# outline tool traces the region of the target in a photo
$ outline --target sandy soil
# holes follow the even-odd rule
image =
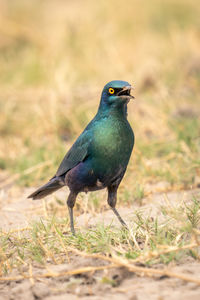
[[[0,283],[0,300],[43,299],[47,300],[78,299],[99,299],[113,297],[117,299],[144,300],[163,300],[168,299],[173,300],[177,299],[186,300],[190,299],[195,300],[200,300],[200,287],[193,283],[184,282],[178,279],[163,277],[154,278],[141,276],[130,272],[124,268],[118,268],[114,269],[107,269],[93,273],[88,273],[71,276],[65,276],[57,278],[47,278],[39,280],[33,282],[29,280],[22,280]],[[45,212],[42,201],[31,201],[25,198],[32,190],[24,190],[22,198],[22,191],[17,188],[0,191],[0,227],[4,230],[26,227],[29,223],[31,219],[36,219],[40,216],[44,216]],[[166,205],[166,197],[175,207],[181,201],[187,201],[194,193],[200,200],[200,189],[184,192],[171,192],[165,195],[157,193],[143,200],[141,208],[135,204],[128,208],[119,208],[121,215],[129,222],[136,209],[144,211],[153,216],[159,216],[160,205]],[[110,224],[111,220],[116,227],[118,224],[110,209],[102,214],[92,216],[86,213],[76,218],[76,225],[87,228],[94,225],[103,220],[105,224]],[[58,272],[65,271],[90,265],[97,266],[103,263],[97,259],[80,257],[74,254],[69,264],[55,265],[50,265],[49,268],[53,271]],[[199,278],[200,263],[189,257],[175,265],[171,264],[168,268],[175,272],[184,273]],[[115,287],[108,283],[102,283],[102,276],[111,280],[115,279]],[[59,191],[56,196],[64,200],[66,196],[66,191]],[[33,273],[42,272],[41,269],[34,267]],[[14,270],[12,276],[18,275]],[[53,195],[50,200],[53,201]]]

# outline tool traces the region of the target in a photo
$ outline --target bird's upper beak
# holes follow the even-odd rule
[[[136,98],[130,94],[132,89],[134,88],[131,86],[126,86],[124,87],[123,88],[123,89],[119,91],[117,95],[120,96],[126,96],[126,98],[134,98],[132,99]]]

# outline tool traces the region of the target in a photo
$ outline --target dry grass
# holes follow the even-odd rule
[[[109,268],[125,267],[131,272],[135,272],[143,276],[167,276],[181,279],[184,281],[193,282],[199,285],[200,280],[186,274],[181,274],[172,271],[168,268],[163,266],[183,261],[188,257],[194,260],[199,261],[199,228],[200,217],[199,202],[197,198],[193,196],[192,201],[187,203],[183,202],[176,207],[169,204],[161,209],[159,218],[148,217],[145,213],[136,212],[129,226],[130,231],[124,231],[111,225],[105,226],[100,223],[90,230],[78,229],[76,237],[71,236],[69,229],[69,220],[63,217],[67,212],[62,209],[63,214],[58,217],[47,217],[53,211],[51,206],[45,208],[47,216],[42,218],[39,222],[32,223],[29,227],[13,230],[7,232],[1,231],[0,236],[1,247],[0,250],[0,272],[2,276],[0,281],[14,281],[28,278],[36,279],[48,277],[59,277],[93,271],[103,270],[103,266],[98,264],[80,268],[68,270],[67,272],[51,271],[52,266],[61,264],[69,263],[74,259],[74,255],[92,258],[90,264],[95,259],[111,263],[104,267]],[[8,276],[16,268],[21,275]],[[155,264],[156,268],[151,267]]]
[[[66,151],[84,127],[95,114],[103,85],[110,80],[117,79],[128,80],[135,88],[136,100],[129,105],[129,119],[135,132],[136,144],[126,175],[119,192],[119,202],[129,204],[135,201],[140,201],[144,196],[156,191],[187,189],[196,187],[200,181],[200,124],[199,119],[200,49],[200,7],[197,1],[161,1],[155,0],[148,2],[127,0],[125,6],[119,1],[81,1],[67,2],[59,0],[55,1],[34,1],[16,0],[11,2],[0,0],[0,11],[0,143],[0,188],[16,182],[22,186],[37,186],[51,177]],[[198,252],[192,249],[198,246],[197,228],[199,223],[194,224],[189,218],[185,208],[185,220],[179,225],[168,228],[168,224],[161,225],[146,219],[139,219],[135,229],[136,236],[102,227],[91,233],[79,233],[77,238],[67,237],[62,234],[62,229],[66,224],[66,220],[46,220],[47,226],[42,223],[32,225],[25,233],[1,233],[1,273],[10,273],[13,268],[20,268],[21,263],[28,267],[36,262],[45,265],[48,258],[55,263],[60,263],[59,257],[69,252],[69,244],[83,253],[100,252],[107,257],[109,253],[111,257],[110,263],[116,265],[127,264],[127,268],[135,267],[133,257],[139,262],[158,262],[167,263],[186,252],[199,260]],[[104,191],[89,195],[88,211],[100,211],[104,209],[103,203]],[[137,244],[137,238],[141,238],[146,248],[142,249]],[[170,236],[159,235],[161,227],[166,234],[171,232]],[[116,263],[115,256],[120,254],[124,258]],[[191,213],[198,216],[198,206],[196,202],[196,211]],[[30,250],[30,240],[35,246]],[[134,239],[134,247],[129,241]],[[77,209],[82,213],[82,206]],[[189,221],[192,225],[187,227]]]

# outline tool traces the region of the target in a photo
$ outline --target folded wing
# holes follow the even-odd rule
[[[68,151],[60,165],[55,175],[56,176],[61,176],[68,172],[69,170],[73,168],[78,164],[86,159],[89,155],[89,147],[91,140],[91,135],[90,131],[87,131],[87,130],[83,132],[73,145],[69,151]]]

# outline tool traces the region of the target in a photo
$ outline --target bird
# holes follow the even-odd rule
[[[55,175],[44,185],[27,197],[34,200],[43,198],[61,188],[65,186],[69,187],[69,194],[67,200],[67,204],[69,212],[71,234],[75,235],[73,215],[73,210],[77,196],[81,192],[87,192],[100,190],[106,188],[108,193],[107,202],[123,227],[128,228],[125,222],[120,215],[116,208],[117,196],[117,191],[126,171],[127,167],[133,148],[135,139],[133,131],[127,119],[127,105],[130,100],[135,98],[131,94],[132,86],[128,82],[119,80],[114,80],[107,83],[104,87],[102,92],[99,106],[96,115],[89,123],[77,139],[64,157]]]

